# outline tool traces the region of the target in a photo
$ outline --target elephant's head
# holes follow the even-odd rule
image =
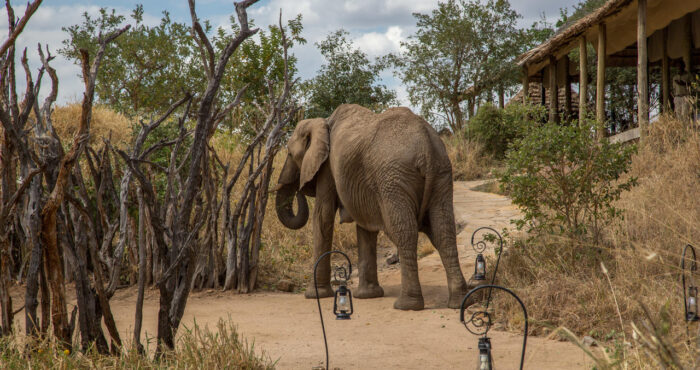
[[[310,188],[313,184],[313,179],[328,157],[329,151],[329,131],[325,119],[318,118],[300,121],[287,144],[288,155],[278,180],[276,199],[276,209],[279,220],[287,227],[293,229],[298,229],[304,226],[308,220],[309,213],[307,201],[302,191],[305,190],[313,192]],[[293,211],[293,201],[296,196],[297,203],[297,215]]]

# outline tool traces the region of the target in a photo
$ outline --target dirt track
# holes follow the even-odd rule
[[[323,300],[330,352],[330,366],[345,369],[441,369],[474,367],[477,356],[477,338],[467,332],[458,320],[458,310],[446,308],[447,294],[445,274],[437,252],[419,260],[419,274],[427,309],[419,312],[402,312],[392,308],[400,288],[400,273],[397,267],[390,267],[380,272],[380,282],[385,290],[385,298],[355,301],[355,313],[351,321],[337,321],[328,315],[332,310],[332,299]],[[323,364],[325,357],[316,301],[304,299],[302,294],[280,293],[258,293],[247,295],[237,295],[228,292],[208,291],[193,294],[187,304],[183,325],[190,327],[195,319],[198,325],[214,328],[219,318],[231,318],[238,326],[240,333],[250,341],[254,341],[256,350],[264,350],[277,364],[279,369],[306,369]],[[492,226],[498,230],[509,225],[507,221],[518,214],[506,197],[468,190],[479,182],[457,182],[455,186],[455,211],[457,218],[467,224],[457,239],[464,273],[468,276],[473,269],[474,252],[468,247],[470,234],[479,226]],[[569,343],[530,337],[528,341],[525,369],[575,369],[592,367],[582,351]],[[502,369],[516,369],[519,360],[522,337],[515,334],[493,331],[489,333],[494,347],[496,367]],[[125,338],[131,337],[136,290],[126,289],[118,292],[112,300],[112,308],[119,328]],[[157,290],[148,290],[144,310],[144,338],[155,337],[158,299]]]

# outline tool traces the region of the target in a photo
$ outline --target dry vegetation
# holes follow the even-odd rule
[[[631,175],[638,177],[640,185],[624,195],[618,205],[625,210],[625,219],[607,228],[605,241],[600,245],[582,245],[571,240],[551,239],[528,244],[516,238],[504,257],[500,271],[502,284],[516,289],[523,299],[533,320],[533,334],[544,334],[562,325],[578,336],[589,335],[606,344],[608,360],[601,351],[599,366],[605,367],[616,361],[634,367],[655,368],[680,362],[685,366],[694,366],[695,348],[686,344],[688,339],[695,344],[696,324],[691,326],[691,339],[686,335],[679,267],[681,248],[688,243],[700,247],[700,133],[675,120],[665,118],[655,124],[633,161]],[[514,305],[505,303],[510,309],[509,320],[515,329],[522,320]],[[640,328],[634,340],[633,327]],[[644,308],[648,308],[649,320]]]
[[[158,360],[154,360],[135,351],[128,351],[116,356],[105,356],[94,351],[71,353],[60,346],[50,336],[39,343],[25,347],[23,343],[12,338],[0,338],[0,368],[15,369],[25,368],[34,369],[192,369],[200,368],[207,369],[274,369],[274,363],[264,352],[259,355],[255,353],[254,346],[238,336],[236,328],[229,320],[220,320],[214,330],[197,326],[190,328],[183,327],[175,351],[166,354]],[[32,353],[26,357],[23,353]]]
[[[96,144],[101,145],[101,139],[111,137],[112,144],[120,148],[124,148],[130,143],[132,136],[132,131],[131,122],[124,116],[105,106],[94,106],[92,112],[90,144]],[[77,123],[79,119],[81,111],[81,107],[80,103],[76,102],[61,106],[56,107],[52,113],[52,119],[56,132],[64,143],[68,143],[75,133],[77,129]]]
[[[453,179],[456,181],[463,181],[480,179],[491,175],[490,171],[496,161],[485,151],[483,144],[464,137],[460,134],[454,134],[452,135],[441,135],[449,156],[453,169]]]

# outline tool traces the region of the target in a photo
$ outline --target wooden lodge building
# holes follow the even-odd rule
[[[579,117],[584,116],[588,109],[594,109],[599,137],[606,136],[605,94],[596,94],[595,102],[587,101],[587,90],[592,87],[596,92],[605,90],[605,67],[637,67],[637,94],[629,99],[637,98],[637,123],[642,127],[649,124],[650,68],[659,68],[661,76],[659,91],[662,112],[668,112],[673,105],[673,82],[694,80],[700,65],[700,0],[608,0],[604,5],[557,33],[547,41],[518,57],[517,63],[523,70],[523,89],[520,94],[521,99],[528,98],[532,102],[543,103],[549,106],[550,120],[559,121],[561,111],[576,109]],[[587,59],[590,43],[596,52],[597,66],[596,81],[591,81]],[[628,140],[643,135],[643,131],[636,127],[620,134],[620,140]],[[572,83],[579,83],[578,104],[574,109],[571,87]],[[580,55],[578,66],[569,60],[569,53],[577,49]],[[550,91],[557,91],[558,99],[552,99]],[[678,79],[682,72],[685,79]]]

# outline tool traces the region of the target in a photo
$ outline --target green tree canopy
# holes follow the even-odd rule
[[[99,73],[96,91],[99,101],[130,117],[161,115],[172,103],[180,99],[186,91],[190,92],[203,91],[206,78],[199,47],[192,37],[191,25],[172,21],[166,11],[158,25],[150,26],[143,24],[143,8],[139,4],[130,15],[133,27],[108,47]],[[259,113],[257,107],[269,93],[269,88],[275,88],[284,82],[284,62],[281,32],[277,24],[259,31],[256,38],[247,39],[234,54],[221,83],[222,87],[217,98],[224,106],[234,100],[239,90],[247,86],[236,113],[238,120],[230,116],[221,123],[226,127],[239,128],[242,122],[255,126]],[[60,53],[79,64],[79,49],[84,48],[94,55],[100,30],[105,34],[125,23],[128,19],[112,10],[102,8],[98,17],[92,17],[85,12],[82,23],[63,29],[69,34]],[[203,26],[205,33],[214,33],[211,38],[214,51],[218,56],[238,30],[237,20],[232,17],[229,27],[220,27],[214,30],[206,20]],[[286,27],[291,45],[306,42],[300,36],[302,28],[301,15],[288,21]],[[291,76],[296,73],[296,57],[290,56],[288,62]],[[252,128],[242,127],[244,131]]]
[[[460,131],[465,125],[464,100],[470,100],[470,114],[473,114],[473,101],[483,94],[488,94],[487,101],[491,100],[492,92],[497,90],[502,92],[518,84],[520,71],[515,67],[514,58],[533,44],[551,35],[545,22],[537,22],[528,30],[519,29],[516,23],[520,17],[507,0],[448,0],[439,4],[430,14],[414,13],[417,23],[417,32],[402,44],[403,52],[386,56],[385,62],[396,68],[397,74],[407,87],[411,103],[421,107],[422,114],[436,124],[449,126],[453,131]]]
[[[202,69],[198,67],[196,45],[190,35],[190,27],[182,23],[173,22],[166,11],[159,25],[150,27],[143,24],[143,8],[139,4],[131,14],[132,28],[107,47],[96,85],[96,91],[99,101],[128,116],[157,114],[165,110],[173,103],[181,98],[184,91],[202,90],[192,86],[202,87],[204,80]],[[102,7],[99,17],[93,18],[88,13],[83,13],[83,23],[63,28],[69,37],[62,42],[64,46],[59,52],[76,63],[80,61],[79,49],[85,48],[93,58],[97,50],[99,33],[107,34],[126,22],[126,17]]]
[[[314,78],[305,82],[303,87],[306,97],[305,117],[328,117],[341,104],[348,103],[361,105],[376,111],[382,110],[396,102],[396,93],[378,82],[380,73],[385,67],[380,63],[372,63],[364,52],[352,46],[347,31],[340,29],[328,35],[326,39],[316,45],[326,60]]]

